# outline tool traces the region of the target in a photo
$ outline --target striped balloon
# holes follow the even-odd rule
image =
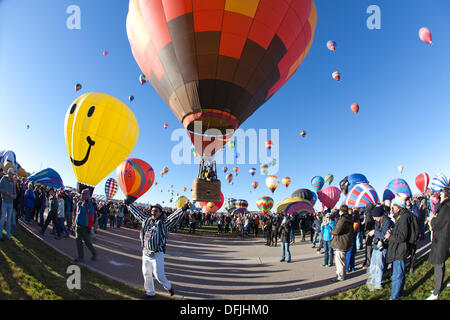
[[[262,197],[257,200],[256,204],[258,208],[264,214],[265,214],[269,213],[272,208],[274,204],[273,198],[265,196],[267,197]]]
[[[311,183],[315,191],[318,191],[322,189],[324,185],[325,181],[323,177],[319,176],[316,176],[312,178]]]
[[[366,183],[361,183],[354,186],[347,195],[346,202],[344,203],[350,207],[355,207],[362,208],[366,207],[367,204],[371,203],[375,205],[379,202],[379,198],[374,188],[370,185]]]
[[[335,41],[331,41],[331,40],[327,42],[327,48],[332,51],[336,51],[336,49],[337,45]]]
[[[430,187],[434,192],[438,192],[443,188],[448,186],[449,184],[449,182],[445,175],[441,173],[440,173],[436,175],[432,179]]]
[[[117,181],[113,178],[110,178],[106,181],[105,186],[105,195],[108,200],[109,200],[113,199],[118,189],[118,185]]]
[[[387,186],[383,194],[383,201],[387,200],[391,200],[395,198],[395,194],[400,193],[406,194],[410,197],[412,197],[412,193],[410,188],[408,184],[405,180],[398,178],[393,180],[387,185]]]
[[[229,213],[232,214],[236,209],[236,199],[230,198],[225,201],[224,209]]]
[[[426,189],[427,190],[430,180],[429,175],[426,173],[421,173],[416,177],[415,182],[417,187],[421,193],[425,193]]]
[[[247,211],[248,206],[248,202],[247,201],[242,199],[238,199],[237,201],[236,199],[236,211],[235,209],[234,213],[240,213],[245,214]]]
[[[277,188],[280,182],[278,177],[276,176],[270,176],[268,177],[267,177],[265,182],[266,182],[267,187],[274,193],[274,192]]]
[[[313,214],[314,210],[313,206],[310,201],[301,198],[295,197],[291,198],[284,199],[277,207],[276,213],[293,214],[306,215]]]
[[[331,185],[332,181],[333,183],[334,177],[332,174],[327,174],[324,179],[325,179],[325,182],[329,185]]]
[[[149,190],[152,185],[153,185],[155,178],[154,170],[149,164],[142,160],[134,158],[131,158],[126,160],[120,164],[116,171],[119,184],[123,192],[126,196],[128,202],[131,203],[135,201]]]

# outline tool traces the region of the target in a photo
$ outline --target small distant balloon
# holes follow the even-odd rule
[[[143,85],[147,82],[147,76],[146,78],[145,74],[141,74],[139,77],[139,80],[142,86]]]
[[[351,111],[356,114],[360,113],[359,112],[359,105],[357,104],[352,104],[351,107]]]
[[[431,32],[428,28],[424,27],[422,27],[419,31],[419,37],[423,42],[428,44],[432,44],[432,36]]]
[[[107,56],[108,55],[108,51],[104,51],[103,54],[103,56]]]
[[[128,98],[131,103],[134,99],[134,96],[129,96],[129,98]]]
[[[341,76],[340,72],[336,71],[332,73],[332,76],[334,80],[339,81],[340,81]]]
[[[335,41],[328,41],[327,44],[327,48],[332,51],[335,52],[336,50],[337,45]]]
[[[223,171],[225,174],[228,170],[228,168],[226,167],[225,168],[224,166]]]
[[[251,184],[254,190],[255,189],[258,187],[259,183],[255,181],[253,182],[251,183],[253,184]]]
[[[167,129],[169,125],[166,123],[164,125],[164,129]]]
[[[31,128],[30,127],[30,125],[27,125],[27,129]]]
[[[274,143],[270,140],[267,140],[265,143],[266,148],[270,150],[272,148],[273,144]]]
[[[398,168],[397,168],[400,173],[402,173],[404,168],[402,165],[399,165]]]
[[[305,132],[304,130],[300,132],[300,135],[304,138],[306,135],[307,134],[306,131]]]
[[[78,83],[79,84],[76,84],[75,88],[77,92],[82,89],[82,85]]]
[[[249,171],[249,172],[253,177],[255,175],[256,171],[256,169],[255,168],[251,168]]]

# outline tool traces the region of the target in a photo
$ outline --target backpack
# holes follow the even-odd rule
[[[409,226],[410,230],[408,239],[408,243],[411,245],[416,245],[420,235],[420,232],[418,220],[416,216],[410,213],[409,222]]]

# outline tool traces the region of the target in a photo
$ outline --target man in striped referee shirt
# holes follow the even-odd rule
[[[161,206],[158,204],[152,206],[149,213],[144,212],[132,204],[128,205],[129,211],[140,221],[143,226],[140,233],[141,246],[143,249],[143,255],[142,270],[144,278],[144,287],[146,292],[143,298],[150,298],[155,297],[153,277],[173,296],[174,292],[173,287],[166,277],[164,270],[164,256],[166,243],[168,239],[168,234],[172,227],[176,225],[187,209],[191,208],[191,203],[189,202],[183,207],[178,209],[168,217],[166,217]]]

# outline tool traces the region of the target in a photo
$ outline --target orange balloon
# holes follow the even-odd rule
[[[351,107],[352,112],[355,112],[353,113],[358,114],[359,110],[359,105],[357,104],[352,104]]]
[[[149,164],[142,160],[133,158],[130,158],[121,163],[117,169],[117,176],[119,184],[123,192],[126,196],[127,203],[132,203],[148,191],[153,184],[155,179],[155,175],[153,169]]]

